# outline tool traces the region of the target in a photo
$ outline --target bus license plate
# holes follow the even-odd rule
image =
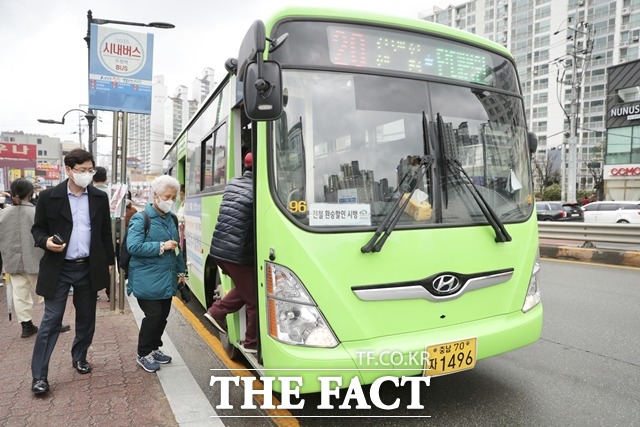
[[[429,346],[427,348],[428,358],[425,364],[425,368],[424,375],[432,377],[453,373],[474,368],[476,361],[476,350],[477,338],[470,338],[468,339]]]

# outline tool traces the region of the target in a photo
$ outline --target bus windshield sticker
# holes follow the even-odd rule
[[[369,204],[347,203],[337,204],[321,203],[309,204],[309,225],[314,226],[371,226],[371,209]]]

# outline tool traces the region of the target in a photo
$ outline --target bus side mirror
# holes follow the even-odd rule
[[[536,153],[537,149],[538,143],[537,135],[533,132],[530,131],[527,133],[529,150],[531,154]]]
[[[282,76],[281,68],[278,62],[274,61],[261,61],[248,63],[244,74],[243,91],[245,113],[249,119],[258,121],[261,120],[268,121],[278,119],[282,113],[283,107],[283,99]]]

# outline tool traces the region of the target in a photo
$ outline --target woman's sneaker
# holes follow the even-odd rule
[[[172,361],[172,357],[165,354],[164,354],[161,350],[157,349],[151,352],[151,354],[155,360],[157,362],[161,364],[166,364],[171,362]]]
[[[150,372],[154,372],[160,369],[160,366],[157,360],[154,358],[153,353],[151,353],[145,356],[137,356],[137,362],[145,371]]]

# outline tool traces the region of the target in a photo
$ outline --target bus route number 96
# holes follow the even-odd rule
[[[306,213],[307,211],[307,205],[306,201],[293,201],[289,202],[289,211],[292,213]]]

